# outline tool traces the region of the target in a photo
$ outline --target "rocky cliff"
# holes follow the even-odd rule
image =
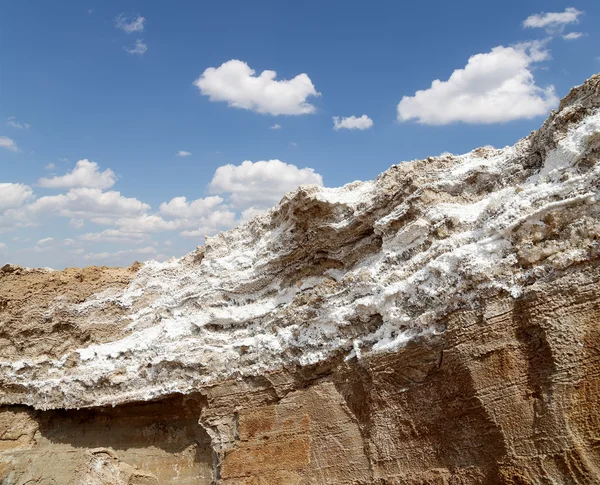
[[[373,181],[352,183],[336,190],[307,185],[288,195],[266,215],[211,239],[184,258],[114,269],[96,267],[58,271],[28,269],[7,265],[0,270],[0,480],[2,484],[278,484],[600,484],[600,78],[599,74],[571,91],[540,129],[508,148],[481,148],[462,156],[446,155],[393,166]]]

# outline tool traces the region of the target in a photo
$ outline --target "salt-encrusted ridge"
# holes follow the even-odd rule
[[[422,338],[444,331],[443,316],[458,308],[474,308],[491,295],[504,293],[518,299],[523,287],[587,260],[597,253],[600,171],[600,112],[599,75],[574,90],[539,131],[504,149],[482,148],[461,156],[447,155],[393,166],[373,181],[352,183],[336,190],[307,185],[288,195],[272,211],[242,226],[208,239],[206,245],[178,260],[145,263],[126,290],[107,289],[80,303],[66,306],[58,298],[49,312],[66,311],[74,321],[100,321],[105,308],[120,307],[119,318],[127,322],[125,330],[109,342],[74,349],[57,359],[44,356],[16,361],[0,360],[0,376],[8,391],[0,390],[0,402],[29,404],[39,408],[90,406],[151,399],[176,392],[189,392],[231,378],[262,374],[282,368],[315,364],[336,356],[365,359],[372,353],[396,351],[411,339]],[[545,235],[560,230],[562,235],[553,239]],[[567,222],[554,223],[568,213]]]

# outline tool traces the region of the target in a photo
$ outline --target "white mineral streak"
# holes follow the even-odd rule
[[[410,166],[392,168],[372,182],[356,182],[335,190],[308,185],[286,196],[276,208],[245,225],[210,238],[204,247],[180,259],[145,263],[127,290],[107,290],[69,310],[82,320],[109,305],[118,305],[129,326],[116,341],[74,350],[56,361],[42,357],[36,360],[0,361],[0,372],[6,381],[26,388],[19,401],[39,407],[78,407],[147,399],[175,392],[186,392],[230,378],[267,373],[280,368],[314,364],[333,356],[363,359],[371,353],[394,351],[415,337],[425,338],[443,330],[438,318],[453,309],[466,308],[489,293],[503,291],[517,298],[532,270],[538,275],[555,265],[570,265],[584,254],[575,247],[564,248],[528,270],[520,265],[511,233],[523,225],[544,226],[543,215],[559,207],[599,203],[597,189],[600,179],[598,159],[587,171],[576,168],[583,156],[600,145],[600,114],[594,112],[570,127],[540,165],[524,168],[532,153],[532,136],[504,149],[485,148],[460,156],[446,155],[429,159],[431,171],[422,163],[414,192],[397,193],[405,177],[411,174]]]

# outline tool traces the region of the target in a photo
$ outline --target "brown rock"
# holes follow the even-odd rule
[[[599,74],[573,90],[539,130],[509,149],[481,148],[465,157],[443,156],[394,166],[372,183],[356,183],[332,193],[316,187],[304,187],[285,198],[269,215],[208,241],[206,246],[173,263],[136,265],[126,269],[92,268],[49,271],[5,265],[0,270],[0,479],[1,485],[148,485],[152,484],[337,485],[583,485],[600,483],[600,144],[600,78]]]

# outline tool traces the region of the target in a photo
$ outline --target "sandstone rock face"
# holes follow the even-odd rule
[[[437,484],[600,484],[600,78],[598,74],[572,91],[539,130],[506,149],[481,148],[463,156],[448,155],[394,166],[371,182],[357,182],[338,189],[305,186],[288,195],[269,214],[213,238],[184,258],[121,269],[30,270],[7,265],[0,272],[0,483],[4,485],[45,484]]]

